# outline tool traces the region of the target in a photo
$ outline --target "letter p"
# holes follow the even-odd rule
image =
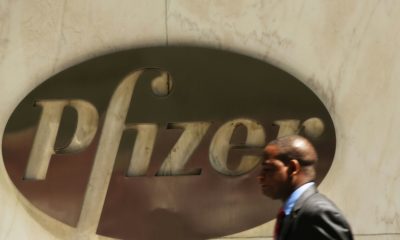
[[[38,180],[45,180],[51,156],[56,153],[66,153],[79,151],[85,148],[90,144],[94,137],[97,129],[98,121],[98,114],[96,108],[90,103],[86,101],[77,99],[72,99],[68,100],[40,100],[35,103],[43,108],[40,119],[30,154],[25,174],[25,179]],[[73,107],[77,112],[77,124],[75,132],[70,143],[64,148],[55,150],[55,145],[54,147],[64,108],[68,106]]]

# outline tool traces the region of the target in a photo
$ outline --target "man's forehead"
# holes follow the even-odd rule
[[[275,163],[276,159],[275,159],[279,154],[280,153],[279,148],[277,145],[273,144],[268,144],[264,149],[264,159],[262,163],[263,166],[269,165],[273,165],[277,164]]]
[[[264,149],[264,155],[267,157],[272,157],[278,155],[280,151],[279,152],[279,147],[277,145],[273,144],[271,144],[267,145]]]

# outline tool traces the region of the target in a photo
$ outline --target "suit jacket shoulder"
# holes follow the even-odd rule
[[[282,239],[310,239],[321,240],[325,239],[346,240],[353,239],[350,227],[348,223],[342,214],[332,201],[331,201],[323,195],[318,192],[315,187],[311,187],[303,193],[295,205],[291,215],[285,220],[282,231]]]

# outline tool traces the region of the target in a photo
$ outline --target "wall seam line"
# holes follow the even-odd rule
[[[169,45],[168,32],[168,0],[165,0],[165,27],[166,39],[166,43],[167,47]]]

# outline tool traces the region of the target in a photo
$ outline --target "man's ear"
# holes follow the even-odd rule
[[[300,172],[301,168],[301,166],[298,160],[297,159],[294,159],[290,160],[290,161],[288,165],[289,165],[289,175],[292,176],[296,175]]]

